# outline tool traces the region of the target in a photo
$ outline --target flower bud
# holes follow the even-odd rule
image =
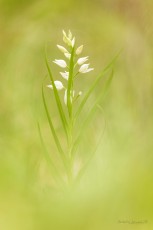
[[[69,53],[64,53],[65,57],[69,59],[71,58],[71,54]]]
[[[57,46],[61,52],[65,53],[69,53],[68,52],[63,46],[57,45]]]
[[[82,45],[76,49],[76,55],[77,55],[81,54],[83,49],[83,45]]]

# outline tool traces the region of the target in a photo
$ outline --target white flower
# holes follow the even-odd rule
[[[66,72],[60,72],[61,76],[65,79],[68,80],[69,74],[69,72],[68,72],[64,71]]]
[[[71,104],[74,97],[75,93],[74,89],[72,93],[72,91],[70,91],[70,98]],[[64,95],[64,102],[66,106],[67,104],[67,90],[66,88]]]
[[[95,68],[89,68],[88,70],[89,64],[84,64],[80,67],[79,72],[82,73],[86,73],[91,71]]]
[[[54,62],[53,60],[54,63],[63,68],[65,68],[67,65],[65,61],[63,60],[57,60],[56,58]]]
[[[64,53],[64,54],[66,58],[70,59],[71,55],[70,53]]]
[[[90,68],[85,71],[82,73],[86,73],[91,71],[95,69],[94,68]]]
[[[75,43],[75,36],[71,42],[71,46],[74,47]]]
[[[66,50],[67,49],[62,46],[58,45],[57,46],[61,52],[66,53],[68,53],[68,51]]]
[[[57,80],[55,81],[54,82],[55,86],[57,90],[62,90],[64,87],[62,83],[63,82],[61,82]],[[47,87],[53,89],[53,86],[51,85],[47,85]]]
[[[79,58],[77,62],[78,65],[81,65],[85,63],[88,59],[88,57],[81,57],[83,58]]]
[[[82,73],[88,69],[89,65],[90,64],[84,64],[80,67],[79,72],[81,72]]]
[[[83,49],[83,45],[82,45],[76,49],[76,53],[77,55],[81,54]]]

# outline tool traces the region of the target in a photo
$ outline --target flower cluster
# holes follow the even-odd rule
[[[64,69],[67,69],[63,72],[60,72],[61,77],[68,81],[69,80],[70,68],[70,64],[71,58],[73,58],[74,65],[73,64],[73,69],[77,69],[75,68],[78,67],[76,73],[72,75],[74,79],[79,73],[87,73],[93,70],[93,68],[89,68],[89,65],[91,64],[86,64],[86,63],[88,60],[88,56],[79,58],[77,58],[77,56],[81,54],[83,49],[83,45],[79,46],[76,50],[75,47],[75,37],[73,37],[71,31],[69,31],[67,35],[63,29],[63,39],[64,43],[68,46],[68,49],[60,45],[57,45],[58,49],[63,53],[67,60],[67,62],[64,60],[55,59],[53,62],[59,66]],[[60,80],[55,80],[54,83],[57,90],[60,90],[65,89],[64,100],[64,102],[67,106],[67,89]],[[82,93],[83,92],[79,92],[75,98],[75,91],[72,89],[70,92],[70,98],[71,102],[77,99]],[[50,88],[53,89],[53,87],[51,84],[46,86]],[[72,50],[74,50],[74,52],[73,57],[72,56]],[[66,63],[68,62],[69,64]]]

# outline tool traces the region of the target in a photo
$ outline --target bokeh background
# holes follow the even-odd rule
[[[43,230],[75,229],[91,230],[110,229],[116,230],[125,229],[142,229],[153,230],[153,112],[153,0],[79,0],[75,1],[47,0],[0,0],[0,77],[1,81],[0,88],[0,229],[7,230]],[[46,70],[44,59],[44,47],[48,46],[48,53],[54,74],[58,74],[59,69],[52,64],[52,59],[59,58],[60,54],[55,44],[62,44],[62,29],[70,29],[77,39],[78,45],[84,44],[84,56],[89,55],[91,64],[96,70],[88,75],[80,77],[77,87],[85,92],[96,76],[118,51],[122,49],[121,53],[114,67],[114,77],[109,92],[101,105],[104,110],[103,114],[98,113],[94,121],[95,126],[91,131],[91,135],[95,136],[99,129],[104,129],[104,119],[106,123],[106,128],[100,146],[85,173],[82,179],[80,187],[72,193],[67,192],[63,194],[59,189],[55,189],[44,156],[37,129],[37,121],[39,121],[47,147],[52,152],[56,151],[48,126],[47,119],[44,111],[41,94],[41,89]],[[52,94],[47,90],[45,91],[52,104],[52,115],[56,123],[57,129],[61,129],[56,120],[57,113],[55,103],[51,101]],[[98,89],[91,96],[91,103],[97,96]],[[85,155],[87,155],[86,146],[90,147],[87,139],[84,148]],[[100,84],[99,90],[104,86]]]

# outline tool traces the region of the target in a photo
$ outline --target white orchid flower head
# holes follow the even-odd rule
[[[57,60],[56,58],[54,62],[53,60],[54,63],[63,68],[66,68],[67,66],[66,62],[63,60]]]
[[[89,65],[90,64],[84,64],[80,67],[79,72],[82,73],[88,69]]]
[[[83,57],[78,59],[77,64],[79,65],[83,65],[88,59],[88,55],[87,57]]]
[[[84,64],[80,67],[79,72],[82,73],[86,73],[91,71],[95,68],[88,68],[89,66],[89,64]]]
[[[69,76],[69,72],[65,72],[67,71],[63,72],[60,72],[61,76],[65,79],[68,80]]]
[[[61,81],[55,80],[57,81],[54,81],[55,86],[57,90],[62,90],[64,87]],[[53,89],[53,85],[47,85],[47,87]]]

